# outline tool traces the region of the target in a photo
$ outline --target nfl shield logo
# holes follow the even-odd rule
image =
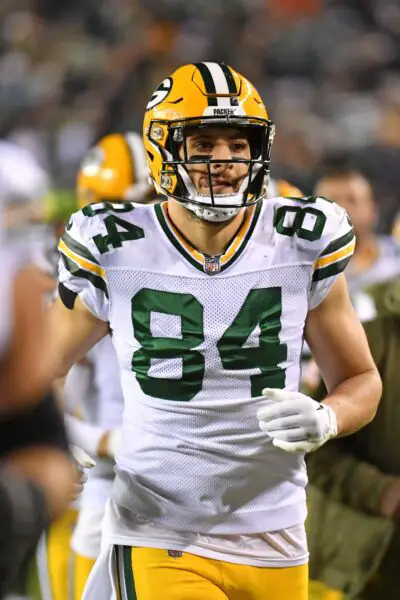
[[[212,275],[218,273],[220,270],[220,257],[218,256],[204,256],[204,271],[208,274]]]

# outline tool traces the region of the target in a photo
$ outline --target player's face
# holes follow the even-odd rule
[[[238,129],[223,127],[195,130],[187,135],[186,140],[187,153],[188,159],[200,158],[228,161],[232,159],[250,159],[250,146],[245,134]],[[227,162],[210,164],[211,181],[213,193],[217,195],[224,194],[233,194],[238,191],[242,182],[248,173],[248,165],[243,163]],[[207,165],[201,163],[197,165],[188,165],[187,170],[198,193],[206,196],[210,196],[210,184]],[[182,148],[180,153],[182,158],[184,157]]]
[[[314,194],[325,197],[336,202],[346,210],[353,224],[357,237],[371,233],[375,225],[377,217],[371,186],[365,178],[355,173],[347,175],[332,177],[327,177],[319,181]]]

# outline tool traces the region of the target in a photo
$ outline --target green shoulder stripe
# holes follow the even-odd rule
[[[323,280],[323,279],[337,275],[343,271],[346,267],[352,257],[352,253],[350,255],[343,259],[327,266],[316,269],[313,275],[312,280],[313,283]]]
[[[79,255],[83,258],[88,260],[96,264],[99,264],[98,260],[94,256],[84,245],[78,242],[73,238],[66,232],[61,236],[61,239],[66,245],[72,251]]]
[[[327,255],[339,250],[353,240],[354,236],[354,231],[352,227],[351,230],[339,238],[330,243],[322,253],[321,256]]]
[[[108,291],[106,283],[101,277],[97,275],[83,269],[62,253],[61,252],[61,257],[63,261],[65,267],[70,273],[76,277],[81,277],[86,279],[95,287],[103,292],[108,299]]]

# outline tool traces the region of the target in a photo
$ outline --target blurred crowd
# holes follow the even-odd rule
[[[69,0],[3,0],[0,9],[0,134],[26,145],[39,159],[59,188],[73,188],[76,170],[83,155],[92,143],[110,131],[140,130],[146,100],[163,75],[183,62],[221,59],[244,73],[259,88],[277,128],[273,157],[274,175],[288,179],[310,194],[317,176],[316,166],[327,153],[348,152],[373,180],[380,207],[380,228],[388,231],[399,200],[400,172],[396,167],[400,145],[400,6],[396,0],[267,0]]]

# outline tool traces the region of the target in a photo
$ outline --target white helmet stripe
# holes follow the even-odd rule
[[[225,74],[223,70],[219,64],[214,62],[202,62],[208,69],[214,82],[216,94],[230,94],[230,92]]]
[[[209,71],[215,86],[216,94],[223,94],[227,95],[231,93],[229,89],[227,80],[225,74],[223,70],[219,64],[214,62],[203,62],[203,65],[205,65]],[[230,97],[217,97],[217,107],[228,107],[231,105],[230,101]]]

